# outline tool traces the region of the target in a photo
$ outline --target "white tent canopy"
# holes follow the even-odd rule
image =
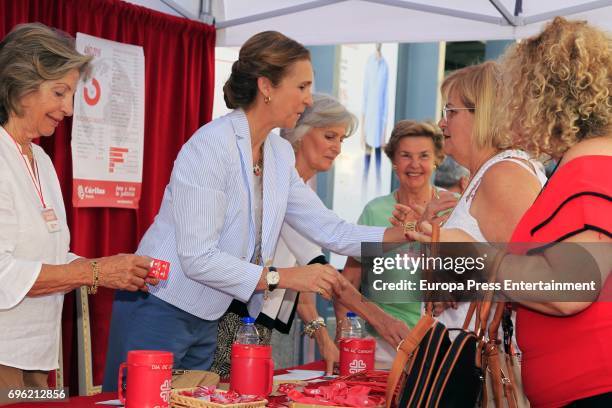
[[[217,46],[238,46],[255,33],[266,30],[277,30],[307,45],[376,42],[414,42],[518,39],[537,33],[544,22],[558,15],[587,20],[591,23],[607,29],[612,29],[612,1],[548,0],[522,0],[522,13],[514,16],[516,0],[418,0],[414,1],[390,0],[214,0],[213,11],[218,29]]]
[[[612,0],[414,0],[410,1],[400,0],[128,0],[167,12],[169,7],[183,15],[192,18],[211,15],[217,27],[217,46],[241,46],[252,34],[267,30],[277,30],[307,45],[377,42],[419,42],[517,39],[536,34],[545,22],[558,15],[584,20],[612,32]]]

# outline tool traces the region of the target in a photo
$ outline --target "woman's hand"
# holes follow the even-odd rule
[[[385,314],[385,318],[373,320],[370,323],[372,324],[376,331],[383,339],[396,348],[402,340],[404,340],[409,334],[410,330],[406,323],[392,316]]]
[[[329,265],[313,264],[304,266],[292,268],[278,268],[281,278],[279,283],[279,287],[292,289],[301,292],[312,292],[317,293],[329,301],[336,293],[341,293],[349,282],[339,274],[337,270]]]
[[[474,238],[462,230],[454,228],[440,228],[440,242],[476,242]],[[430,222],[423,222],[417,225],[417,231],[406,231],[406,237],[410,240],[426,243],[431,242],[432,226]]]
[[[447,309],[451,308],[453,309],[457,309],[457,302],[453,301],[435,301],[437,302],[433,302],[433,316],[436,317],[438,316]]]
[[[333,371],[334,363],[339,362],[339,352],[338,348],[334,342],[329,335],[325,327],[321,327],[315,334],[315,338],[321,355],[326,364],[326,375],[332,375]]]
[[[425,206],[413,204],[406,205],[400,204],[396,204],[392,216],[389,220],[394,226],[403,226],[410,216],[415,214],[419,217],[417,224],[424,222],[435,223],[441,224],[447,220],[450,215],[450,210],[456,206],[458,199],[455,194],[443,190],[438,198],[434,198]]]
[[[128,254],[121,254],[113,256],[100,258],[96,260],[100,264],[99,282],[99,286],[115,289],[134,291],[139,290],[148,291],[146,284],[157,285],[158,280],[153,278],[147,278],[151,265],[152,260],[150,257]]]
[[[420,216],[418,223],[425,221],[431,223],[436,223],[441,224],[447,220],[450,215],[452,209],[457,205],[458,197],[453,193],[446,191],[442,191],[437,198],[433,198],[426,206],[413,205],[409,204],[409,207]]]

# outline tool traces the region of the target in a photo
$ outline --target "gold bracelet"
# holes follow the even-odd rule
[[[89,286],[87,290],[88,294],[92,295],[96,294],[98,290],[99,280],[100,264],[96,261],[91,261],[90,264],[92,269],[93,277],[93,285]]]
[[[313,338],[315,334],[319,329],[323,327],[327,327],[323,318],[321,317],[317,317],[316,319],[310,322],[305,325],[302,333],[304,336],[304,334],[311,338]]]

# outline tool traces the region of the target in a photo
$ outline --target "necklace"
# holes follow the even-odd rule
[[[257,177],[261,176],[263,172],[264,160],[264,152],[263,147],[264,145],[262,144],[259,151],[259,160],[253,166],[253,174]]]
[[[432,186],[432,191],[431,198],[429,199],[439,198],[437,190],[435,186]],[[396,201],[398,204],[402,204],[400,199],[399,190],[399,189],[394,192],[394,197]],[[427,202],[421,203],[426,205],[429,200]],[[410,210],[413,212],[415,211]]]
[[[261,175],[263,171],[263,160],[261,160],[253,166],[253,174],[258,177],[261,176]]]

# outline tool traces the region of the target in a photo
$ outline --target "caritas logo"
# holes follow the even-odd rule
[[[160,396],[165,403],[169,403],[170,399],[171,389],[171,381],[169,380],[165,380],[160,386]],[[167,404],[166,407],[168,406]]]
[[[355,359],[349,365],[349,371],[352,375],[353,374],[363,371],[366,369],[366,365],[364,361]]]

